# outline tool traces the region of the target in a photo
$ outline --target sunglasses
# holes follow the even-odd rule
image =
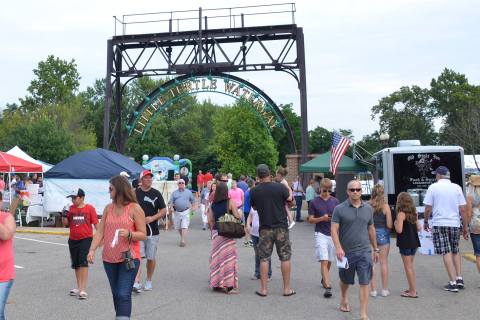
[[[330,193],[333,191],[330,189],[322,189],[322,192],[326,192]]]
[[[186,184],[184,182],[180,182],[177,184]]]
[[[360,192],[363,190],[360,188],[352,188],[348,189],[350,192]]]

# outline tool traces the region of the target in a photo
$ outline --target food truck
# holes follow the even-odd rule
[[[435,176],[434,171],[437,167],[442,165],[447,167],[450,171],[450,178],[452,182],[460,185],[465,193],[464,172],[464,151],[462,147],[458,146],[422,146],[418,140],[406,140],[398,142],[397,147],[386,148],[374,154],[375,168],[375,173],[374,177],[377,182],[383,183],[388,202],[392,209],[392,215],[396,214],[394,208],[398,194],[404,191],[409,193],[414,200],[419,218],[419,223],[423,226],[423,215],[424,211],[423,200],[430,185],[435,182]],[[434,251],[431,232],[428,232],[422,229],[419,233],[420,244],[419,253],[426,255],[433,255]]]
[[[395,206],[397,195],[403,191],[408,192],[412,197],[417,207],[417,212],[423,216],[423,200],[427,190],[430,185],[435,182],[435,177],[434,170],[441,165],[446,166],[450,171],[451,177],[451,181],[459,185],[465,190],[464,177],[464,151],[462,147],[458,146],[422,146],[419,140],[403,140],[398,142],[397,147],[392,147],[386,148],[374,154],[375,168],[376,168],[375,175],[376,182],[383,183],[385,191],[388,197],[388,202],[390,206]]]

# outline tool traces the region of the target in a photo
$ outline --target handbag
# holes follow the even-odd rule
[[[228,203],[227,212],[221,217],[220,217],[216,223],[217,229],[219,235],[228,238],[241,238],[245,236],[245,230],[243,225],[240,219],[237,219],[234,215],[229,212],[229,201]]]

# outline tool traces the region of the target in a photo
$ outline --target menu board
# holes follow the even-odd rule
[[[435,174],[432,172],[439,166],[446,166],[450,171],[451,181],[459,185],[464,188],[463,174],[461,156],[463,155],[459,152],[439,152],[423,153],[414,152],[410,153],[393,154],[394,183],[395,191],[395,195],[401,192],[410,189],[427,189],[431,184],[435,182]]]

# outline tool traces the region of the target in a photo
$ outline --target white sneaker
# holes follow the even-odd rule
[[[382,297],[386,297],[390,295],[390,293],[388,289],[382,289],[381,291],[381,295]]]
[[[152,284],[152,282],[150,281],[146,281],[143,289],[145,290],[143,291],[151,291],[153,289]]]
[[[75,288],[73,289],[71,289],[69,293],[70,296],[77,296],[79,294],[79,290]]]
[[[133,291],[136,293],[141,293],[142,291],[142,287],[140,283],[139,282],[135,282],[133,286]]]
[[[292,227],[296,224],[295,221],[293,221],[289,224],[288,229],[294,228]]]
[[[378,291],[374,290],[370,292],[370,296],[373,297],[377,297],[377,292]]]

